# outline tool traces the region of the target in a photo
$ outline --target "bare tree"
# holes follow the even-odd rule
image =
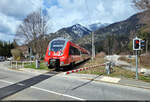
[[[42,57],[43,53],[46,49],[47,45],[47,41],[45,37],[47,33],[48,29],[48,23],[49,17],[42,14],[40,9],[39,11],[35,12],[32,13],[27,16],[22,23],[22,24],[19,25],[16,33],[15,39],[19,42],[25,44],[26,44],[30,47],[32,48],[33,52],[34,53],[40,57]]]
[[[149,10],[150,8],[150,0],[133,0],[134,5],[137,9],[142,10]]]
[[[133,0],[134,7],[135,7],[139,10],[145,13],[141,15],[140,18],[140,22],[146,24],[147,26],[147,28],[146,26],[144,30],[149,32],[150,31],[149,26],[150,28],[150,0]]]
[[[146,40],[146,54],[148,51],[148,49],[150,37],[150,0],[133,0],[134,6],[139,10],[143,11],[145,13],[143,14],[142,14],[140,18],[140,22],[146,24],[146,26],[141,29],[141,32],[144,32],[140,34],[142,35],[140,36],[143,36]]]

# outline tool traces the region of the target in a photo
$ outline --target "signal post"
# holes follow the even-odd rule
[[[145,41],[139,38],[135,37],[133,40],[133,50],[137,51],[136,52],[136,78],[138,81],[138,51],[143,49],[145,46]]]

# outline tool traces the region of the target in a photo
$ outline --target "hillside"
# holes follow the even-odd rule
[[[140,22],[140,20],[145,14],[145,12],[141,13],[139,13],[134,15],[123,21],[117,22],[109,25],[105,27],[99,29],[94,32],[95,39],[95,43],[96,51],[98,52],[102,50],[106,52],[117,53],[124,51],[127,51],[128,49],[128,47],[129,39],[133,39],[131,38],[135,37],[135,32],[137,32],[140,28],[144,26],[144,24]],[[79,40],[75,42],[81,45],[81,46],[85,46],[88,50],[91,50],[91,34],[89,35],[79,39]],[[117,52],[116,51],[116,50],[120,50]]]
[[[88,26],[93,28],[100,27],[100,28],[95,31],[94,32],[95,40],[95,44],[96,52],[104,51],[105,52],[111,54],[115,53],[117,54],[121,52],[129,52],[129,50],[128,45],[130,40],[134,37],[135,37],[137,31],[143,27],[145,25],[139,21],[145,16],[145,12],[141,12],[134,15],[123,21],[117,22],[109,25],[107,24],[101,27],[100,26],[100,24],[93,24]],[[51,40],[57,37],[63,37],[68,39],[82,46],[90,51],[91,51],[91,30],[89,30],[87,26],[87,28],[79,24],[75,24],[75,25],[69,27],[63,28],[54,33],[49,34],[48,39]]]
[[[95,24],[91,24],[87,26],[88,29],[92,31],[95,31],[101,28],[103,28],[109,25],[108,23],[103,23],[105,24],[99,23],[93,23]]]
[[[87,35],[88,35],[92,32],[90,30],[83,26],[79,24],[75,24],[75,25],[69,27],[63,28],[54,33],[50,34],[49,38],[50,36],[50,39],[58,37],[63,37],[68,39],[74,42],[75,40],[76,42],[76,39],[82,38]]]

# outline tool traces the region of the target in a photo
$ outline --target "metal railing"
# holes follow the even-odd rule
[[[36,61],[10,61],[10,64],[11,68],[24,68],[24,65],[27,64],[31,64]]]

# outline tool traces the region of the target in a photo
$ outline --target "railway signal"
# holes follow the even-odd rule
[[[141,49],[145,49],[145,40],[140,40]]]
[[[133,50],[141,50],[141,39],[140,39],[136,37],[136,38],[133,39]]]
[[[136,78],[138,81],[138,51],[141,50],[141,44],[142,40],[139,38],[135,37],[133,40],[133,50],[137,51],[136,52]]]

